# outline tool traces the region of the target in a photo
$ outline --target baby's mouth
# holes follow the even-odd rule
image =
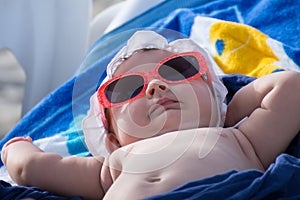
[[[159,114],[164,111],[171,109],[180,109],[180,102],[176,100],[168,98],[161,98],[163,99],[159,99],[155,104],[150,107],[149,111],[149,115],[156,114],[154,113]]]

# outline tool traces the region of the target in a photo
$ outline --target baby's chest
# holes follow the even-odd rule
[[[237,141],[219,132],[215,131],[210,135],[203,133],[186,135],[186,137],[166,137],[160,138],[167,141],[159,143],[158,141],[152,140],[148,143],[144,142],[140,145],[131,147],[128,151],[124,151],[123,157],[121,158],[120,167],[121,172],[120,176],[116,178],[111,189],[114,190],[117,188],[123,190],[132,191],[132,195],[142,195],[137,191],[143,191],[143,194],[156,194],[167,191],[187,182],[211,176],[233,170],[243,170],[253,168],[260,168],[255,162],[244,155]]]
[[[235,169],[240,170],[254,166],[250,163],[256,160],[255,152],[249,142],[239,141],[231,129],[215,128],[199,128],[201,129],[196,129],[174,132],[157,137],[141,141],[133,145],[119,149],[117,154],[114,155],[113,159],[118,160],[121,171],[125,171],[128,173],[135,173],[142,174],[154,172],[162,170],[174,170],[179,169],[181,172],[185,168],[189,168],[201,169],[201,171],[210,171],[206,167],[215,166],[219,166],[212,169],[226,169]],[[247,150],[247,155],[245,155],[245,150]],[[252,154],[254,156],[248,156]]]

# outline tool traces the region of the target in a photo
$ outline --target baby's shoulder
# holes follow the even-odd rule
[[[252,160],[257,160],[255,161],[260,162],[255,149],[253,145],[246,135],[237,127],[230,127],[232,128],[228,128],[224,129],[223,134],[224,137],[229,139],[233,145],[234,144],[236,145],[246,157]]]

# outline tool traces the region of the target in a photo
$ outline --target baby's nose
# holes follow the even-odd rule
[[[146,95],[148,98],[152,98],[154,95],[158,95],[163,93],[169,90],[168,84],[162,81],[157,79],[154,79],[150,81],[147,87],[146,91]]]

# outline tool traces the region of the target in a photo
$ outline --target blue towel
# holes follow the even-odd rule
[[[244,171],[242,172],[232,171],[219,175],[201,180],[193,181],[181,186],[170,192],[149,198],[146,200],[170,200],[168,199],[176,200],[183,199],[196,200],[200,199],[211,200],[222,199],[233,200],[248,199],[257,200],[262,199],[266,200],[283,199],[295,200],[300,198],[299,186],[300,182],[300,160],[294,157],[284,154],[277,158],[276,162],[270,166],[266,172],[262,172],[253,170]]]
[[[3,200],[18,200],[26,198],[30,198],[36,200],[79,200],[83,199],[80,197],[74,197],[70,198],[59,196],[55,194],[40,190],[40,189],[33,187],[16,186],[12,187],[9,183],[7,183],[4,181],[0,181],[0,199]]]

